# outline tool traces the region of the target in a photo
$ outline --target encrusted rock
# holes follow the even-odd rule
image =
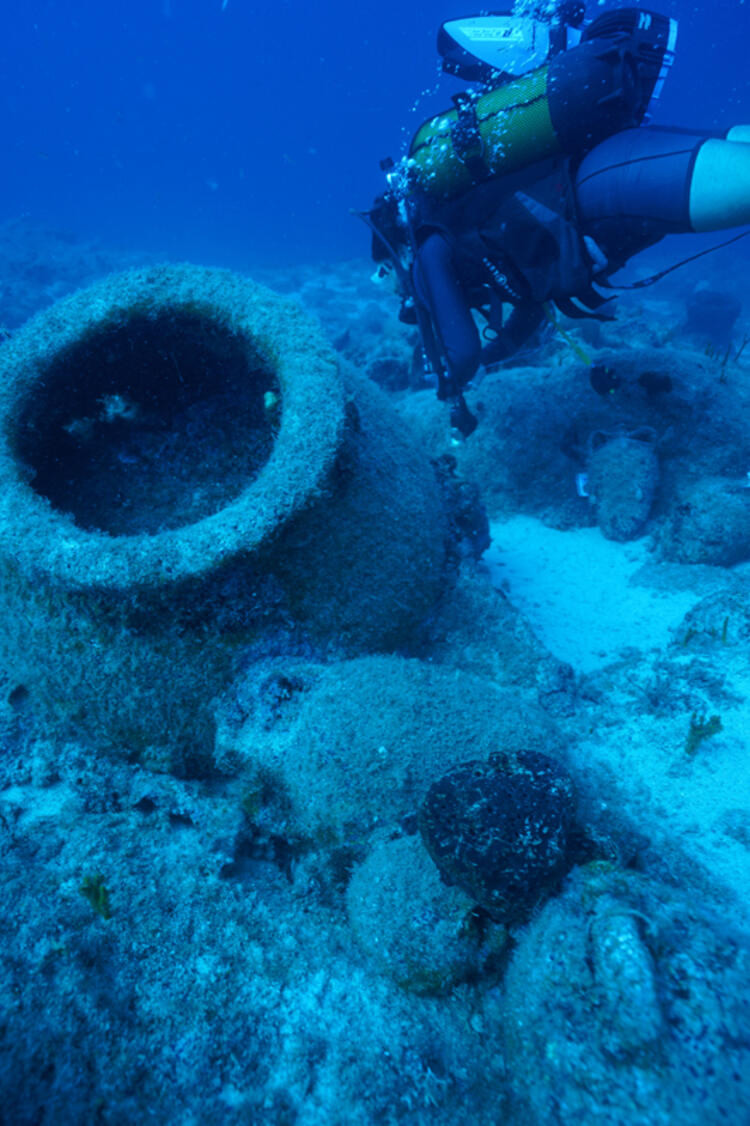
[[[660,1126],[720,1126],[750,1122],[750,1046],[748,1042],[750,963],[745,936],[731,932],[724,917],[710,915],[680,892],[637,873],[598,863],[573,871],[563,892],[549,902],[518,937],[504,980],[504,994],[496,1006],[495,1019],[503,1031],[512,1108],[506,1120],[511,1126],[576,1126],[581,1122],[615,1126],[633,1123]]]
[[[417,835],[379,841],[353,875],[347,891],[347,907],[350,923],[358,944],[370,961],[404,988],[417,993],[440,993],[477,973],[482,956],[480,927],[473,916],[474,902],[460,889],[446,887]],[[504,931],[495,928],[495,946],[501,947],[505,939]]]
[[[574,817],[574,797],[572,781],[564,770],[544,754],[527,749],[491,754],[486,762],[472,761],[452,769],[431,785],[420,808],[418,822],[424,842],[447,884],[458,886],[495,919],[505,922],[517,922],[556,884],[568,864],[568,836]]]
[[[750,558],[750,489],[746,480],[717,477],[706,477],[682,489],[674,504],[668,521],[659,538],[660,553],[666,560],[684,563],[698,563],[729,567]]]
[[[521,710],[518,691],[499,689],[492,681],[451,668],[399,657],[371,656],[328,666],[289,660],[266,663],[263,676],[254,668],[246,679],[237,681],[221,712],[215,756],[217,767],[228,773],[239,773],[247,792],[255,795],[258,814],[274,833],[306,838],[328,846],[357,845],[366,842],[374,828],[396,825],[414,815],[431,784],[459,764],[519,746],[560,750],[562,738],[550,718],[527,702]]]

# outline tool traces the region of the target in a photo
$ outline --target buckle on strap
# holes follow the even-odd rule
[[[456,108],[457,117],[451,128],[451,137],[455,153],[460,161],[465,165],[475,180],[487,179],[490,171],[484,159],[484,143],[480,135],[476,112],[476,99],[462,91],[453,95],[452,99]]]

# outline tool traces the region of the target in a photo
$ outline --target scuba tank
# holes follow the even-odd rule
[[[461,77],[480,78],[486,89],[454,95],[454,108],[425,120],[413,138],[406,160],[413,187],[433,198],[450,199],[488,177],[510,173],[551,156],[581,154],[619,130],[640,125],[673,57],[677,28],[673,19],[639,9],[621,9],[602,15],[585,28],[578,44],[547,58],[541,65],[533,65],[545,50],[554,49],[535,27],[533,37],[528,28],[540,22],[495,15],[450,21],[442,26],[438,39],[444,69]],[[512,67],[532,63],[532,69],[514,78],[504,67],[504,53]],[[471,54],[475,43],[480,53]]]

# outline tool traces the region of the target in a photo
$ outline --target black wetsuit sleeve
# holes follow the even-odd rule
[[[481,347],[478,331],[465,294],[457,275],[449,242],[443,234],[434,231],[427,238],[418,251],[414,268],[414,279],[417,298],[426,308],[431,316],[434,330],[448,369],[445,397],[456,396],[474,375],[480,363]]]
[[[541,323],[544,317],[543,306],[537,302],[528,301],[515,306],[496,338],[486,345],[481,351],[481,363],[486,364],[498,363],[512,356],[528,339]]]

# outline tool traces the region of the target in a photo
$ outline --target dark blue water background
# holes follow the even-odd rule
[[[436,76],[435,34],[441,20],[480,10],[470,3],[405,4],[400,0],[306,3],[301,0],[228,0],[222,10],[222,0],[133,0],[125,6],[96,0],[35,0],[5,7],[0,70],[4,165],[0,186],[0,221],[20,215],[113,245],[230,266],[342,259],[367,252],[366,232],[348,213],[350,206],[365,206],[381,187],[380,157],[399,154],[421,120],[446,104],[457,83],[444,78],[439,97],[425,100],[411,115],[408,108]],[[750,119],[747,59],[750,48],[750,2],[714,0],[696,5],[666,0],[659,10],[681,17],[678,57],[654,120],[713,129]]]

